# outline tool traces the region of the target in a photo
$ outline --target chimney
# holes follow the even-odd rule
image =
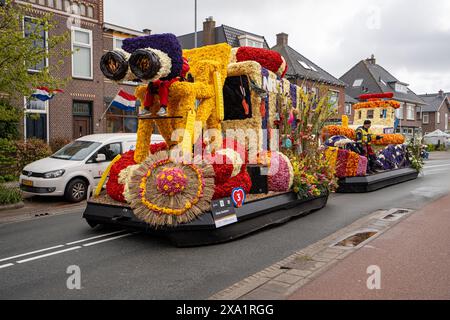
[[[206,18],[204,22],[203,23],[203,45],[208,45],[215,44],[215,29],[216,23],[211,15],[210,17]]]
[[[151,35],[152,30],[148,29],[143,29],[143,33],[145,33],[147,35]]]
[[[366,61],[370,64],[374,65],[376,64],[376,60],[374,54],[372,54],[371,57],[366,59]]]
[[[277,46],[287,46],[288,44],[288,34],[282,32],[276,35],[277,39]]]
[[[438,92],[438,96],[443,98],[444,96],[444,91],[442,89]]]

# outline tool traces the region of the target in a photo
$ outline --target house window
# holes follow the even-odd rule
[[[358,87],[362,85],[363,81],[363,79],[356,79],[353,84],[353,87]]]
[[[44,102],[40,100],[32,98],[25,98],[25,105],[24,128],[24,135],[25,139],[35,138],[44,140],[44,141],[48,142],[48,101]]]
[[[330,90],[329,95],[329,102],[332,108],[336,111],[338,110],[339,94],[340,93],[332,90]]]
[[[47,0],[47,5],[52,8],[54,7],[54,0]]]
[[[423,113],[423,124],[429,124],[429,114],[427,113]]]
[[[71,8],[71,4],[70,1],[66,0],[64,2],[64,10],[69,13],[70,13]]]
[[[410,104],[407,104],[407,120],[411,120],[414,121],[415,119],[415,114],[416,110],[414,105]]]
[[[404,107],[402,103],[401,106],[397,109],[396,110],[396,118],[400,120],[403,120],[404,118]]]
[[[86,6],[83,4],[81,4],[80,7],[80,15],[82,16],[86,16]]]
[[[135,111],[125,111],[117,108],[113,106],[111,106],[108,111],[106,116],[107,124],[107,133],[137,133],[137,123],[138,125],[137,112]],[[137,105],[136,111],[139,106]]]
[[[30,37],[35,31],[40,31],[40,39],[35,39],[33,42],[33,47],[40,51],[42,50],[46,50],[47,46],[47,32],[41,27],[38,28],[38,25],[34,22],[32,18],[28,17],[24,17],[23,27],[24,29],[24,37]],[[48,62],[45,58],[39,62],[35,65],[29,66],[28,71],[33,72],[38,72],[47,66]]]
[[[73,27],[72,30],[72,49],[73,53],[72,62],[72,75],[74,78],[91,79],[93,78],[92,57],[92,31]]]
[[[445,131],[449,130],[448,129],[448,113],[445,113]]]
[[[440,112],[436,112],[436,123],[439,124],[440,124],[440,119],[441,121],[440,117],[441,119],[440,115],[441,116]]]
[[[374,110],[367,110],[367,119],[374,119]]]
[[[312,70],[310,66],[305,62],[301,60],[297,60],[301,65],[304,69],[311,70]]]
[[[395,90],[396,92],[405,93],[406,95],[407,91],[407,86],[404,85],[399,83],[395,83]]]
[[[256,37],[248,35],[242,35],[238,37],[240,45],[241,46],[245,46],[259,48],[263,48],[263,44],[264,40],[261,38]]]
[[[345,105],[345,114],[347,115],[351,115],[351,108],[352,108],[351,104],[347,103]]]
[[[94,16],[93,8],[92,6],[88,6],[87,9],[87,15],[89,18],[93,18]]]
[[[62,0],[55,0],[56,8],[57,10],[61,10],[63,9],[62,4]]]
[[[45,6],[46,2],[45,0],[39,0],[38,3],[40,5]]]
[[[122,49],[123,41],[125,39],[121,38],[114,38],[113,41],[113,49]]]

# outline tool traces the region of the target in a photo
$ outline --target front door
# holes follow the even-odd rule
[[[76,139],[81,138],[79,137],[85,136],[91,134],[90,117],[86,117],[74,116],[73,123],[73,138]]]

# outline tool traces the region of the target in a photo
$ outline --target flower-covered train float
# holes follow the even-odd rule
[[[395,119],[395,110],[400,107],[400,103],[389,99],[393,97],[393,93],[384,93],[380,94],[367,94],[359,97],[360,102],[353,106],[355,112],[353,125],[348,125],[348,116],[343,116],[342,126],[335,125],[323,127],[322,136],[326,155],[331,167],[335,168],[336,175],[339,180],[337,192],[349,193],[358,192],[368,192],[417,178],[421,166],[420,157],[417,153],[413,143],[407,144],[403,135],[394,133]]]
[[[98,224],[117,224],[167,236],[179,247],[215,243],[231,240],[273,224],[283,223],[293,217],[303,215],[322,208],[326,205],[329,193],[337,188],[335,170],[319,142],[323,124],[336,113],[329,101],[328,95],[319,95],[304,91],[284,78],[287,68],[286,62],[280,54],[271,50],[247,47],[231,48],[227,43],[186,50],[182,50],[177,38],[172,33],[125,39],[121,49],[105,53],[100,62],[102,73],[112,81],[133,80],[142,82],[134,94],[141,102],[138,125],[136,149],[116,157],[105,172],[86,208],[83,216],[92,227]],[[155,145],[149,143],[155,128],[163,136],[165,143]]]

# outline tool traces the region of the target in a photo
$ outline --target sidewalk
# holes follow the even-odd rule
[[[299,289],[288,298],[293,300],[308,299],[342,299],[346,300],[357,299],[450,299],[450,194],[429,205],[413,214],[355,252],[315,279]],[[372,265],[379,266],[381,271],[381,290],[368,290],[366,283],[369,276],[366,272],[367,268]]]

